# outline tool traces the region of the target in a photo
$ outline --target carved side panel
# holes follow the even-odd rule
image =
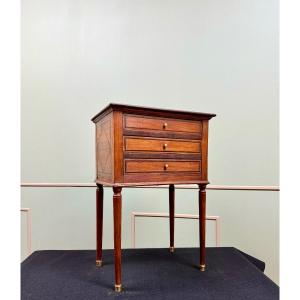
[[[97,175],[97,180],[99,180],[110,183],[113,181],[113,154],[114,150],[113,139],[113,121],[112,114],[108,114],[96,124],[96,153]]]

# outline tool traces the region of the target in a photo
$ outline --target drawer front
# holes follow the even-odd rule
[[[158,173],[177,172],[200,172],[201,165],[199,161],[183,161],[153,160],[149,160],[145,161],[141,160],[125,160],[125,173],[145,173],[154,172]]]
[[[171,131],[179,132],[196,133],[201,133],[202,129],[202,122],[180,120],[164,118],[154,118],[138,116],[128,115],[124,115],[124,127],[128,129],[141,129],[148,130]]]
[[[149,151],[172,152],[181,152],[200,153],[201,145],[200,141],[193,141],[171,140],[159,139],[141,138],[137,138],[125,137],[125,151]]]

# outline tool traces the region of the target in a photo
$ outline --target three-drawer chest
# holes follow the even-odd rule
[[[122,288],[121,279],[121,216],[122,188],[128,186],[169,185],[170,253],[174,252],[174,224],[175,202],[175,184],[197,184],[199,188],[199,202],[200,262],[199,266],[200,270],[205,271],[205,217],[207,174],[208,140],[208,122],[215,114],[171,110],[116,104],[110,104],[91,119],[96,124],[96,182],[97,186],[96,197],[97,235],[96,266],[102,266],[103,201],[103,186],[112,186],[114,193],[113,197],[115,270],[115,291],[120,292]]]

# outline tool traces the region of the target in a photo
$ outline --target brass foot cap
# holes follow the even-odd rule
[[[96,260],[96,266],[101,267],[103,263],[102,260]]]
[[[115,291],[117,292],[121,292],[122,290],[122,285],[115,285]]]
[[[205,267],[207,266],[203,265],[200,265],[200,271],[205,271]]]
[[[169,251],[172,253],[174,253],[174,247],[169,247]]]

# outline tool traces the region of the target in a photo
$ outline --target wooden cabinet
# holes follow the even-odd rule
[[[114,209],[115,259],[116,277],[115,287],[117,291],[121,290],[121,195],[122,187],[144,185],[159,185],[168,184],[170,190],[169,194],[170,214],[170,249],[174,251],[174,184],[199,184],[200,233],[201,237],[200,254],[200,266],[204,270],[205,262],[205,207],[205,188],[208,183],[207,172],[208,132],[208,122],[215,114],[170,110],[115,104],[110,104],[95,116],[92,120],[96,126],[96,182],[98,187],[97,192],[97,207],[103,207],[103,185],[112,186],[114,190]],[[97,245],[96,260],[98,265],[102,265],[102,209],[97,209]]]

